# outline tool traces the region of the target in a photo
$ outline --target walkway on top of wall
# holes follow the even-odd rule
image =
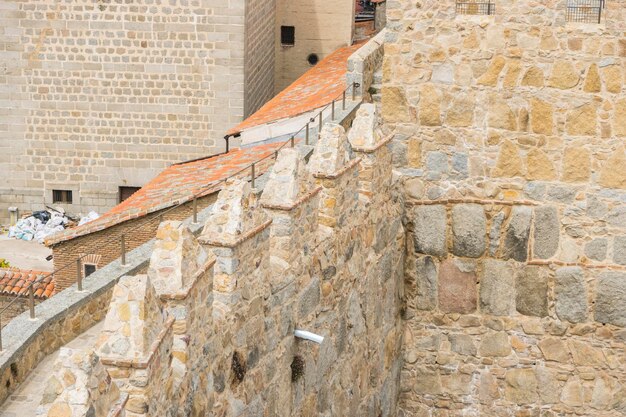
[[[36,411],[43,397],[44,392],[47,385],[48,378],[53,374],[54,366],[59,353],[60,349],[57,350],[45,357],[14,393],[10,395],[7,399],[0,407],[0,416],[5,417],[32,416],[36,416]],[[64,346],[75,349],[89,349],[95,346],[95,343],[103,325],[103,321],[86,331]]]

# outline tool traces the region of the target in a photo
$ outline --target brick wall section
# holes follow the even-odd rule
[[[52,246],[55,270],[68,265],[55,275],[55,285],[58,292],[74,284],[77,276],[76,265],[77,258],[84,254],[102,255],[97,268],[102,268],[120,257],[121,251],[120,235],[125,234],[126,251],[130,251],[140,246],[155,237],[156,231],[160,222],[161,212],[157,212],[147,216],[124,222],[101,231],[78,237]],[[163,215],[163,220],[185,220],[193,215],[193,200],[176,208]],[[206,208],[216,200],[216,193],[197,200],[198,212]]]
[[[276,6],[275,0],[248,0],[246,5],[245,36],[245,70],[244,93],[244,116],[247,117],[257,111],[260,107],[274,96],[275,44]]]
[[[25,2],[1,1],[0,61],[0,172],[10,173],[0,189],[0,221],[8,218],[6,207],[16,205],[23,211],[41,209],[44,202],[51,204],[51,189],[69,189],[74,191],[74,205],[65,207],[75,212],[93,210],[102,212],[117,204],[119,186],[141,186],[170,163],[207,156],[223,146],[222,137],[228,128],[242,120],[244,113],[244,65],[243,61],[245,5],[244,0],[228,0],[221,2],[96,2],[84,0],[60,3],[47,0]]]

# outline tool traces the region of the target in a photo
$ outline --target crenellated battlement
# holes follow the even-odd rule
[[[127,416],[153,415],[258,415],[255,410],[271,409],[270,415],[288,416],[331,407],[324,398],[340,400],[344,395],[343,377],[357,382],[352,389],[351,415],[378,415],[383,407],[392,407],[392,401],[381,397],[393,394],[398,378],[400,284],[404,233],[396,214],[400,209],[392,197],[389,150],[379,135],[353,139],[367,158],[367,166],[354,153],[343,126],[327,124],[308,163],[305,149],[289,148],[281,150],[262,192],[243,180],[232,180],[224,186],[198,240],[181,222],[163,222],[159,228],[147,275],[124,277],[116,286],[92,362],[107,369],[96,376],[104,382],[110,377],[128,398],[124,410]],[[294,338],[295,328],[310,330],[326,337],[320,347]],[[375,118],[373,105],[356,115],[362,136]],[[367,178],[368,201],[360,199],[361,171],[381,173],[385,178]],[[53,401],[64,401],[65,387]],[[68,415],[88,415],[78,409]],[[372,180],[388,186],[371,187]]]

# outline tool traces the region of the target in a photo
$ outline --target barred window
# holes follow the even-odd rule
[[[601,23],[602,15],[602,11],[605,6],[605,0],[568,0],[567,5],[567,22],[586,23]]]
[[[66,204],[72,204],[73,200],[73,194],[71,190],[53,190],[52,194],[53,196],[53,204],[61,203]]]
[[[491,1],[482,1],[482,2],[474,0],[456,0],[456,13],[466,15],[491,15],[495,14],[495,3]]]

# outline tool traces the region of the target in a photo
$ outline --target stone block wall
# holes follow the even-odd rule
[[[272,95],[272,77],[273,63],[273,32],[272,2],[265,2],[258,17],[246,12],[258,3],[250,0],[150,2],[94,1],[59,2],[39,0],[30,2],[0,2],[1,27],[0,32],[0,170],[8,180],[0,187],[0,222],[8,219],[7,206],[17,206],[21,211],[39,210],[52,203],[52,189],[73,190],[73,204],[64,207],[76,213],[92,210],[104,212],[118,203],[118,186],[143,186],[169,164],[206,156],[222,149],[225,132]]]
[[[199,241],[176,222],[165,222],[160,225],[147,277],[125,277],[115,289],[97,352],[109,373],[129,396],[125,406],[126,415],[252,415],[395,416],[401,363],[400,299],[402,295],[404,233],[399,195],[392,185],[389,144],[375,137],[375,146],[368,147],[369,170],[385,176],[375,180],[388,185],[367,193],[368,200],[361,199],[359,180],[362,160],[353,157],[344,129],[329,124],[308,165],[298,148],[282,150],[262,194],[243,181],[233,180],[221,191]],[[333,204],[321,197],[343,184],[346,191],[334,203],[339,210],[326,211],[329,223],[316,213]],[[325,337],[321,345],[293,337],[296,329],[308,330]],[[189,302],[196,288],[206,294],[205,302]],[[172,361],[166,359],[168,354],[159,346],[171,346]],[[157,379],[162,390],[150,388]],[[63,390],[52,402],[66,397]],[[349,152],[337,160],[338,150]],[[145,365],[147,371],[131,377]],[[325,167],[323,172],[312,167]]]
[[[624,415],[623,366],[626,349],[623,335],[626,281],[621,242],[626,234],[624,156],[626,49],[623,38],[625,5],[619,1],[607,1],[602,24],[577,24],[566,22],[566,2],[496,1],[495,16],[457,16],[454,1],[424,2],[387,1],[388,32],[383,69],[382,113],[384,133],[393,135],[394,168],[405,184],[407,236],[406,301],[401,407],[403,415],[538,415]]]
[[[522,202],[511,204],[491,200],[457,201],[419,201],[409,199],[407,214],[409,242],[405,270],[405,290],[406,296],[401,407],[405,415],[426,415],[433,408],[452,415],[558,415],[617,416],[626,414],[623,392],[625,339],[626,268],[612,263],[596,267],[539,259],[538,253],[553,254],[559,247],[559,224],[554,207]]]

